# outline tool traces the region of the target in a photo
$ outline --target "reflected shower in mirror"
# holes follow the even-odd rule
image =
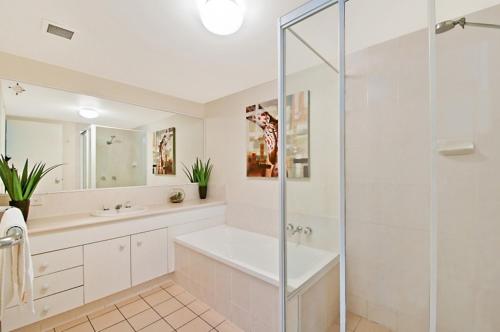
[[[179,165],[192,163],[197,157],[204,158],[204,124],[202,119],[103,99],[14,81],[0,80],[0,142],[1,152],[12,158],[13,164],[19,168],[27,158],[31,162],[43,161],[49,165],[63,163],[63,167],[58,168],[49,174],[39,186],[37,193],[85,189],[146,185],[183,184],[189,182],[179,170]]]

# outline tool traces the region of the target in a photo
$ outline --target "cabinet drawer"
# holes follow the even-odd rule
[[[2,322],[2,331],[9,331],[58,314],[83,305],[83,287],[80,287],[42,298],[35,301],[35,311],[34,315],[26,306],[19,306],[7,309]]]
[[[83,249],[80,245],[79,247],[70,248],[36,255],[32,256],[34,275],[35,277],[52,273],[82,265],[83,263]]]
[[[83,285],[83,266],[78,267],[62,271],[47,275],[36,277],[34,280],[34,299],[37,299],[67,290],[73,288]]]

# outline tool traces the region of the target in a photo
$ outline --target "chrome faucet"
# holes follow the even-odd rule
[[[119,210],[122,209],[123,206],[120,202],[120,204],[116,204],[115,207],[116,212],[117,212],[121,211]]]
[[[298,226],[292,231],[292,235],[295,235],[297,233],[302,233],[303,231],[303,227],[299,225],[300,226]]]

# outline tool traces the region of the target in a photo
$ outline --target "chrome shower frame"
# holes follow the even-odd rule
[[[338,39],[339,75],[339,108],[338,112],[339,126],[339,202],[335,202],[339,207],[339,235],[340,273],[340,332],[346,332],[347,299],[346,294],[346,209],[345,170],[345,4],[348,0],[312,0],[277,20],[278,21],[278,87],[279,130],[282,134],[285,129],[285,93],[286,70],[285,35],[286,29],[334,5],[338,5],[339,15]],[[286,332],[287,284],[287,273],[286,268],[287,264],[286,247],[287,241],[286,237],[287,233],[286,228],[287,223],[286,204],[286,167],[285,163],[286,153],[286,144],[285,139],[280,139],[279,146],[280,218],[280,236],[279,240],[280,256],[280,264],[279,268],[280,276],[280,332]],[[279,135],[284,138],[286,135]]]

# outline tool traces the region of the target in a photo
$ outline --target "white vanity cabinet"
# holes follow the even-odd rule
[[[168,272],[168,233],[167,228],[131,235],[131,277],[132,287],[165,274]]]
[[[30,238],[34,272],[35,313],[31,312],[27,306],[14,303],[9,304],[2,322],[1,331],[6,332],[61,313],[155,278],[173,272],[173,240],[175,236],[219,225],[225,223],[225,205],[221,203],[216,205],[183,210],[178,212],[135,217],[126,219],[57,229],[30,234]]]
[[[84,245],[84,277],[85,303],[101,298],[127,288],[131,286],[130,272],[131,268],[130,253],[130,236]]]

